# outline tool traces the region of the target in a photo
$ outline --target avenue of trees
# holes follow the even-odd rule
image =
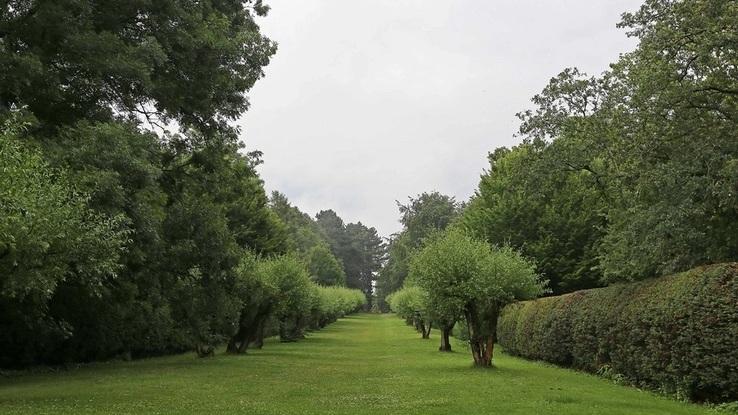
[[[260,33],[257,20],[269,10],[259,0],[120,2],[70,0],[50,1],[10,0],[0,9],[0,333],[0,368],[94,360],[118,356],[129,358],[193,350],[204,356],[212,354],[215,347],[226,343],[230,352],[244,352],[249,344],[260,345],[265,335],[277,335],[289,342],[365,305],[383,246],[372,227],[340,222],[331,225],[307,217],[277,194],[269,199],[256,169],[261,161],[259,152],[245,152],[232,123],[248,108],[247,94],[278,47]]]
[[[450,349],[447,337],[455,323],[462,321],[476,364],[487,365],[495,337],[498,312],[505,304],[518,300],[647,279],[681,272],[703,265],[738,261],[738,82],[736,37],[738,8],[729,0],[648,0],[637,12],[624,14],[619,25],[640,42],[635,50],[622,56],[601,76],[589,76],[572,67],[561,72],[532,100],[535,108],[519,113],[521,145],[496,149],[489,154],[490,168],[484,172],[474,196],[460,208],[449,198],[445,209],[424,206],[431,196],[426,193],[400,209],[403,230],[390,241],[388,258],[377,285],[380,299],[387,297],[391,309],[420,329],[428,324],[441,329],[441,351]],[[534,347],[525,335],[515,338],[521,350]],[[408,212],[431,225],[421,226],[408,218]],[[724,314],[720,324],[735,325],[730,314]],[[512,313],[507,327],[517,327]],[[725,397],[721,388],[709,394]],[[700,298],[702,302],[718,295],[714,293]],[[539,321],[529,315],[527,325]],[[705,357],[722,361],[720,355]]]
[[[484,241],[476,240],[456,228],[434,235],[412,258],[409,275],[404,287],[388,297],[392,310],[415,325],[425,339],[429,338],[430,328],[435,321],[441,332],[440,351],[452,351],[449,337],[456,322],[463,320],[468,330],[468,339],[475,366],[491,367],[496,336],[498,315],[504,306],[514,301],[535,298],[545,291],[545,282],[540,281],[532,263],[510,248],[494,248]]]

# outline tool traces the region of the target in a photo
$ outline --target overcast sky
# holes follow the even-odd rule
[[[360,221],[387,236],[400,229],[395,200],[406,201],[408,196],[435,189],[465,201],[474,191],[487,164],[486,154],[497,147],[515,145],[518,122],[515,113],[531,107],[530,98],[565,67],[575,66],[591,74],[599,74],[622,53],[631,50],[636,44],[615,26],[622,12],[635,10],[642,1],[629,0],[373,0],[266,0],[272,8],[268,17],[261,20],[262,32],[279,43],[279,50],[250,95],[251,108],[240,123],[248,150],[263,150],[265,163],[259,168],[268,190],[280,190],[302,210],[312,215],[330,207],[348,222]]]

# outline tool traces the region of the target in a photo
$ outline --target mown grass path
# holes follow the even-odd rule
[[[682,403],[631,388],[616,385],[601,378],[497,354],[495,369],[472,369],[470,357],[461,344],[455,344],[457,352],[449,354],[437,353],[437,332],[428,340],[421,340],[417,334],[394,316],[362,314],[343,319],[299,343],[285,344],[270,342],[261,350],[242,356],[219,355],[211,359],[198,359],[190,354],[128,362],[101,363],[62,373],[14,377],[0,380],[0,413],[69,414],[107,413],[268,414],[504,414],[701,414],[715,413],[706,408]]]

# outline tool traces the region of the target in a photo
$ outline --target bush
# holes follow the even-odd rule
[[[512,304],[504,309],[499,321],[498,332],[499,341],[508,353],[597,373],[606,373],[633,384],[696,401],[724,402],[738,399],[738,275],[738,262],[697,268],[681,274],[629,284],[580,291],[565,295]]]

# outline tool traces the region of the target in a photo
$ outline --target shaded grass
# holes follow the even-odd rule
[[[190,354],[128,362],[101,363],[62,373],[24,375],[0,380],[0,414],[173,413],[320,414],[480,414],[489,413],[512,414],[715,414],[707,408],[679,402],[624,386],[619,386],[598,377],[498,354],[494,370],[474,369],[463,345],[455,343],[457,352],[448,354],[437,352],[438,335],[426,341],[395,316],[362,314],[345,318],[301,342],[284,344],[269,340],[264,348],[242,356],[219,355],[209,359],[198,359]]]

